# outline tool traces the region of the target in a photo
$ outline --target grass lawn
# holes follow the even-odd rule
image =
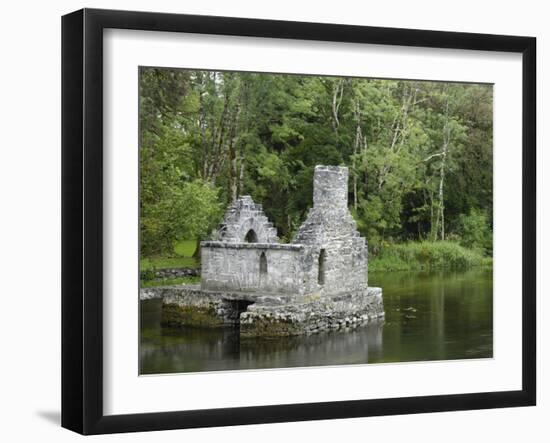
[[[200,277],[196,276],[197,277],[186,277],[169,279],[153,280],[140,280],[140,288],[148,288],[152,287],[173,285],[186,284],[191,284],[200,283]]]
[[[199,265],[197,259],[193,258],[196,247],[196,240],[185,240],[176,243],[174,246],[174,253],[170,256],[165,256],[141,258],[140,263],[140,270],[145,271],[154,269],[173,268],[197,268]]]
[[[196,240],[182,240],[184,241],[177,242],[174,246],[174,252],[178,255],[184,257],[192,257],[196,249]]]

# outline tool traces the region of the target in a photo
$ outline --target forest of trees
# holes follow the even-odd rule
[[[271,74],[140,68],[140,228],[142,257],[171,253],[175,240],[206,238],[219,221],[227,205],[239,195],[250,194],[256,202],[261,203],[284,241],[290,240],[311,206],[313,170],[316,164],[345,165],[350,167],[349,205],[361,232],[368,240],[370,253],[375,255],[387,245],[416,240],[450,240],[492,255],[492,85]]]

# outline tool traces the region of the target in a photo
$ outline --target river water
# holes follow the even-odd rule
[[[492,269],[475,269],[464,272],[407,272],[375,273],[369,274],[369,285],[382,287],[386,314],[385,321],[346,332],[333,332],[307,336],[270,340],[240,339],[234,329],[212,330],[161,328],[160,323],[160,302],[156,300],[141,301],[140,373],[145,374],[314,366],[479,358],[491,358],[493,353],[493,324]]]

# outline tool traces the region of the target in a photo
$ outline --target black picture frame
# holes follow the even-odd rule
[[[174,14],[84,9],[63,16],[62,21],[62,426],[83,434],[95,434],[312,420],[536,405],[536,38],[525,37],[401,29]],[[102,298],[103,234],[103,147],[103,30],[107,28],[326,41],[506,52],[522,54],[522,152],[523,164],[522,241],[522,390],[493,392],[299,404],[292,404],[120,415],[103,415],[103,302]]]

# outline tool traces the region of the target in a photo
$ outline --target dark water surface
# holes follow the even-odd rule
[[[369,286],[382,286],[386,316],[385,321],[347,332],[335,332],[299,337],[272,340],[240,339],[234,329],[212,330],[160,328],[160,300],[141,301],[140,372],[145,374],[290,367],[458,359],[493,357],[492,269],[477,269],[464,272],[401,273],[381,273],[369,275]]]

